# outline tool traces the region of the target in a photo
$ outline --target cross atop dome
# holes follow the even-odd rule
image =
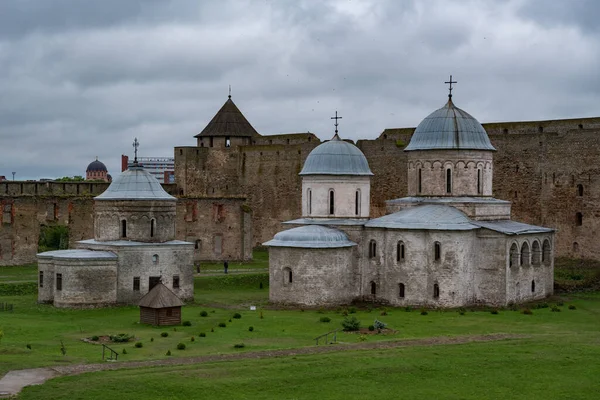
[[[453,89],[452,85],[453,83],[457,83],[457,81],[453,81],[452,79],[452,75],[450,75],[450,80],[443,83],[448,84],[449,84],[449,94],[448,96],[450,100],[452,97],[452,89]]]
[[[344,118],[339,116],[338,117],[338,113],[336,109],[335,116],[330,118],[335,120],[334,127],[335,125],[335,136],[338,136],[338,127],[339,125],[338,120]]]

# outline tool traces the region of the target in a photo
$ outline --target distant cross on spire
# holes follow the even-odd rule
[[[335,133],[337,136],[338,132],[338,124],[339,126],[338,120],[343,118],[341,117],[340,116],[339,118],[338,113],[336,109],[335,116],[330,118],[335,120],[334,127],[335,125]]]
[[[137,155],[139,144],[139,143],[136,137],[133,142],[134,152],[134,164],[137,164]]]
[[[229,85],[229,91],[228,98],[231,99],[231,85]]]
[[[452,85],[453,83],[457,83],[456,81],[452,81],[452,75],[450,75],[450,80],[445,82],[445,84],[449,84],[449,96],[448,96],[451,100],[452,96],[452,89],[453,89]]]

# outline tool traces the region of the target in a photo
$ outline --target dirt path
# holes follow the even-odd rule
[[[494,341],[512,339],[521,339],[527,337],[523,335],[497,334],[482,335],[451,337],[442,337],[419,339],[410,339],[379,342],[369,342],[346,344],[327,345],[290,349],[272,350],[226,354],[209,355],[193,357],[176,358],[146,361],[132,361],[108,363],[84,364],[61,366],[13,371],[6,374],[0,381],[0,397],[14,395],[18,393],[25,386],[40,384],[54,377],[68,375],[74,375],[91,372],[129,368],[186,365],[211,362],[240,360],[247,359],[261,359],[278,357],[330,353],[342,351],[355,350],[387,349],[403,347],[463,344],[468,343]]]

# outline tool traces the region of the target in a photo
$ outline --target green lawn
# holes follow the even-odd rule
[[[238,262],[234,261],[229,262],[228,265],[229,270],[245,269],[268,269],[268,251],[262,249],[260,250],[253,250],[253,259],[249,261]],[[206,271],[223,271],[224,266],[222,261],[218,262],[200,262],[201,272]]]

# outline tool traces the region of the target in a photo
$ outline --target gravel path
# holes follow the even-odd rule
[[[74,375],[91,372],[129,368],[186,365],[211,362],[240,360],[247,359],[260,359],[290,356],[328,353],[352,350],[387,349],[403,347],[463,344],[467,343],[526,338],[522,335],[500,334],[492,334],[488,335],[481,335],[450,337],[442,337],[419,339],[409,339],[378,342],[368,342],[348,344],[325,345],[290,349],[273,350],[212,355],[144,361],[131,361],[107,363],[64,365],[52,367],[13,371],[6,374],[0,381],[0,398],[17,394],[23,387],[43,383],[47,380],[57,376]]]

